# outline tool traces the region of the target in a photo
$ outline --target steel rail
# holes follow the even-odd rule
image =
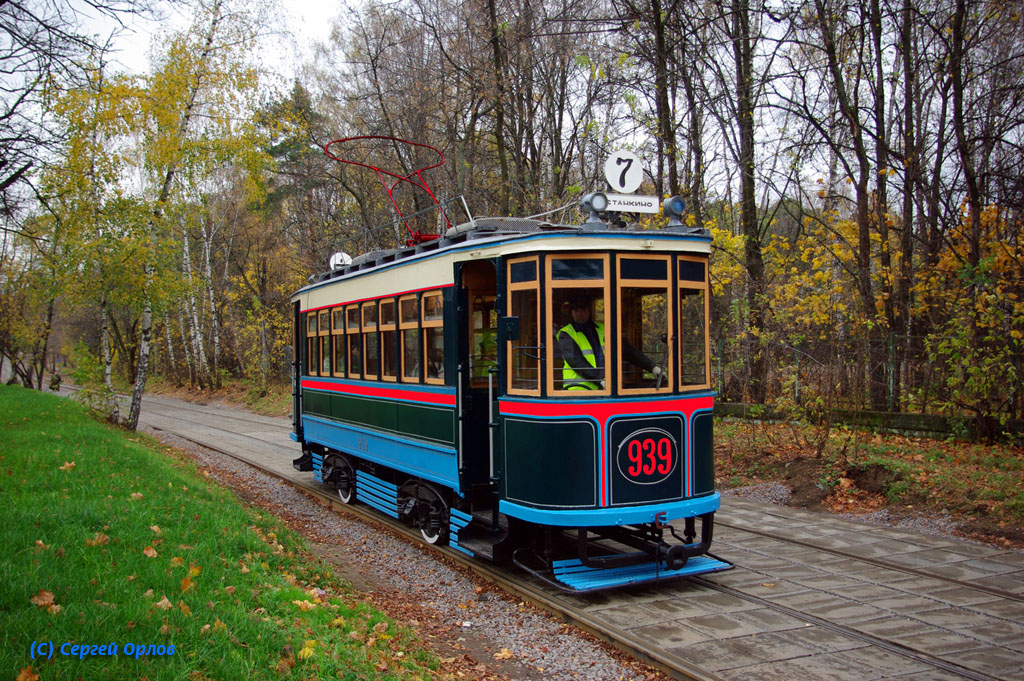
[[[901,572],[914,576],[934,579],[951,585],[975,590],[995,597],[1017,602],[1024,602],[1024,595],[1000,589],[930,572],[926,570],[890,562],[880,558],[871,557],[840,549],[820,546],[812,542],[788,537],[727,522],[716,517],[715,524],[719,527],[747,533],[785,543],[841,557],[857,560],[877,567]],[[166,405],[171,408],[203,413],[202,409],[178,405]],[[249,422],[242,413],[235,418]]]
[[[573,625],[610,644],[620,650],[676,679],[683,681],[723,681],[722,677],[684,661],[668,656],[644,643],[637,637],[628,632],[613,628],[581,611],[569,608],[535,585],[525,581],[520,573],[512,574],[495,565],[471,558],[449,547],[424,544],[419,533],[396,521],[375,512],[369,507],[345,504],[322,488],[298,481],[263,466],[256,462],[207,442],[164,428],[147,424],[150,429],[166,433],[240,461],[289,484],[320,501],[332,510],[352,515],[363,521],[370,521],[391,530],[423,549],[433,550],[519,598],[536,606],[569,624]]]
[[[628,632],[612,627],[557,600],[519,573],[512,574],[495,565],[470,558],[448,547],[428,546],[421,541],[418,533],[399,522],[373,512],[369,507],[344,504],[322,487],[299,481],[268,468],[257,462],[197,438],[147,423],[153,430],[167,433],[252,466],[301,490],[333,510],[349,514],[363,521],[370,521],[393,531],[420,547],[432,549],[514,595],[591,634],[674,678],[700,680],[722,680],[718,675],[653,649]],[[966,668],[924,652],[865,633],[773,602],[715,582],[705,577],[690,577],[690,581],[712,590],[725,593],[880,648],[903,657],[976,681],[1000,681],[994,677]],[[1018,595],[933,574],[871,558],[860,556],[719,521],[722,526],[823,552],[864,561],[877,566],[935,579],[1017,601],[1024,600]],[[207,428],[267,443],[259,438],[202,423]],[[181,405],[162,405],[174,410],[203,412],[200,408]],[[190,423],[198,422],[162,414],[166,418],[175,418]],[[253,423],[239,413],[238,420]]]
[[[882,568],[900,571],[911,575],[933,579],[957,586],[971,589],[1001,598],[1024,603],[1024,594],[1018,594],[993,587],[973,583],[911,567],[888,562],[882,559],[864,556],[838,549],[819,546],[811,542],[790,538],[721,521],[716,518],[716,526],[722,527],[759,536],[841,557],[850,558]]]

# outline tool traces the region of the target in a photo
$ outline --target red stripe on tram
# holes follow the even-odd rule
[[[456,396],[452,394],[440,394],[432,392],[396,388],[360,385],[356,386],[340,384],[330,382],[304,379],[301,383],[303,388],[313,389],[358,396],[410,401],[433,405],[452,407],[456,407]]]

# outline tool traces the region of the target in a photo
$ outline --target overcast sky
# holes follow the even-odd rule
[[[265,64],[289,79],[300,65],[312,57],[312,44],[327,41],[334,19],[344,7],[339,0],[278,0],[277,5],[283,24],[280,28],[292,36],[271,41],[274,46],[261,52],[261,57]],[[116,38],[114,61],[116,66],[128,71],[141,74],[148,70],[151,38],[170,28],[183,28],[188,25],[189,17],[180,10],[161,4],[161,16],[158,20],[133,17],[126,21],[127,29]],[[98,21],[92,30],[101,35],[109,34],[115,25],[109,21]]]

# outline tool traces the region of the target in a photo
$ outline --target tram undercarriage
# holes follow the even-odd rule
[[[412,477],[400,482],[401,474],[384,467],[374,467],[341,453],[314,446],[292,462],[296,470],[314,470],[324,484],[335,489],[344,504],[360,501],[419,530],[427,544],[447,544],[463,553],[500,563],[511,563],[560,590],[578,593],[667,580],[730,569],[732,565],[708,553],[713,534],[714,512],[679,520],[681,530],[671,524],[654,523],[605,527],[558,527],[538,525],[494,513],[487,503],[487,495],[481,494],[471,514],[452,506],[448,491]]]

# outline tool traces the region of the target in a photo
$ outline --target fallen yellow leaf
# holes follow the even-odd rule
[[[512,652],[508,648],[504,648],[499,652],[493,655],[494,659],[501,660],[506,660],[512,658],[513,656]]]
[[[151,546],[146,546],[142,551],[144,555],[150,558],[155,558],[158,554],[156,550]]]
[[[301,650],[297,653],[297,657],[301,660],[310,659],[314,654],[314,648],[316,644],[316,640],[307,640],[305,644]]]
[[[65,463],[58,468],[62,471],[67,471],[71,470],[75,467],[76,463],[74,462],[69,462],[65,461]]]

